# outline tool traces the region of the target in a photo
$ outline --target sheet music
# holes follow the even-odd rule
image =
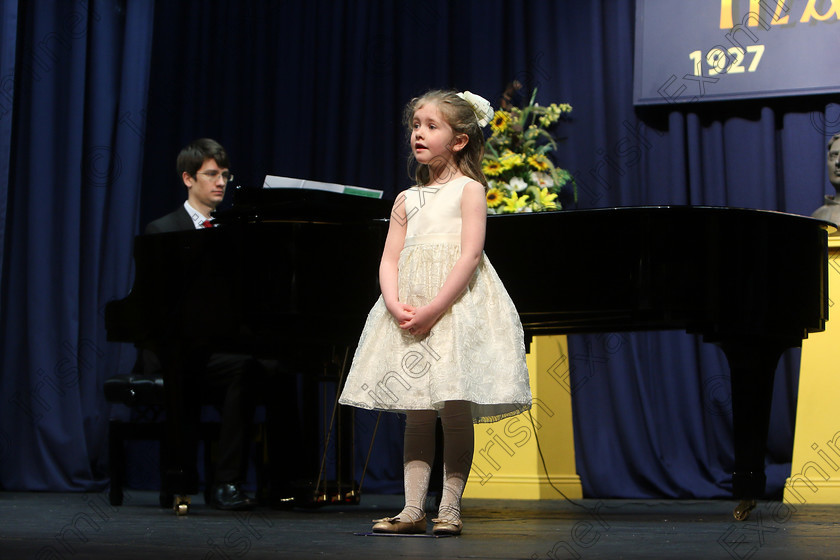
[[[263,188],[296,188],[321,190],[357,196],[361,196],[381,199],[382,195],[382,191],[360,187],[293,178],[267,175],[264,183]]]

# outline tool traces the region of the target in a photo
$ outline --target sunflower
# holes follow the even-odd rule
[[[489,208],[494,208],[500,205],[503,201],[504,194],[497,188],[490,188],[486,195],[487,204]]]
[[[506,131],[511,121],[511,117],[510,114],[502,110],[497,110],[491,122],[491,128],[494,134],[498,134],[502,133]]]
[[[514,152],[510,150],[506,150],[499,160],[500,165],[501,164],[503,171],[507,171],[516,167],[523,164],[525,160],[525,158],[522,154]]]
[[[549,169],[550,165],[548,159],[543,155],[538,154],[536,155],[532,155],[527,158],[527,160],[530,166],[539,171],[545,171]]]
[[[490,176],[497,176],[501,174],[504,170],[503,166],[498,160],[490,159],[485,159],[482,166],[482,169],[485,175]]]

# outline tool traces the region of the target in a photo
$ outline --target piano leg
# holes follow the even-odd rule
[[[194,387],[194,364],[205,362],[185,345],[173,340],[164,346],[157,348],[165,381],[164,385],[166,412],[166,434],[164,442],[166,450],[161,459],[166,461],[165,474],[161,495],[172,496],[171,506],[176,515],[186,515],[189,511],[191,502],[189,495],[197,492],[197,474],[195,470],[197,459],[197,427],[200,409],[197,399],[188,397],[187,387]]]
[[[733,512],[735,519],[742,521],[747,519],[756,504],[756,499],[764,494],[766,485],[765,464],[766,448],[775,371],[781,354],[788,348],[795,345],[779,339],[756,337],[737,337],[724,340],[720,344],[727,358],[730,368],[732,398],[735,465],[733,475],[733,496],[740,501]]]
[[[316,484],[316,504],[359,504],[361,498],[359,488],[355,478],[355,408],[338,405],[338,399],[348,372],[355,347],[350,346],[344,347],[337,346],[331,350],[331,358],[328,362],[321,381],[334,386],[334,393],[329,401],[325,399],[322,404],[324,415],[325,432],[323,438],[325,443],[322,451]],[[334,459],[334,464],[330,466],[335,474],[335,481],[328,480],[327,471],[327,460],[331,455]]]

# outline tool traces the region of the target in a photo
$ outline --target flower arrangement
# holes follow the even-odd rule
[[[543,107],[535,103],[536,91],[535,89],[528,104],[523,108],[513,107],[497,110],[490,122],[492,133],[486,142],[482,169],[488,179],[487,205],[489,213],[496,214],[560,210],[561,206],[557,198],[562,188],[569,186],[576,189],[574,179],[568,171],[555,166],[549,156],[557,147],[557,141],[550,131],[561,118],[573,110],[569,104],[553,104]]]

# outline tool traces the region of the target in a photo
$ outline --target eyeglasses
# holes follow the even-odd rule
[[[228,171],[220,172],[216,170],[210,170],[212,171],[196,172],[199,174],[206,176],[211,182],[215,182],[220,175],[225,181],[226,184],[232,181],[235,176]]]

